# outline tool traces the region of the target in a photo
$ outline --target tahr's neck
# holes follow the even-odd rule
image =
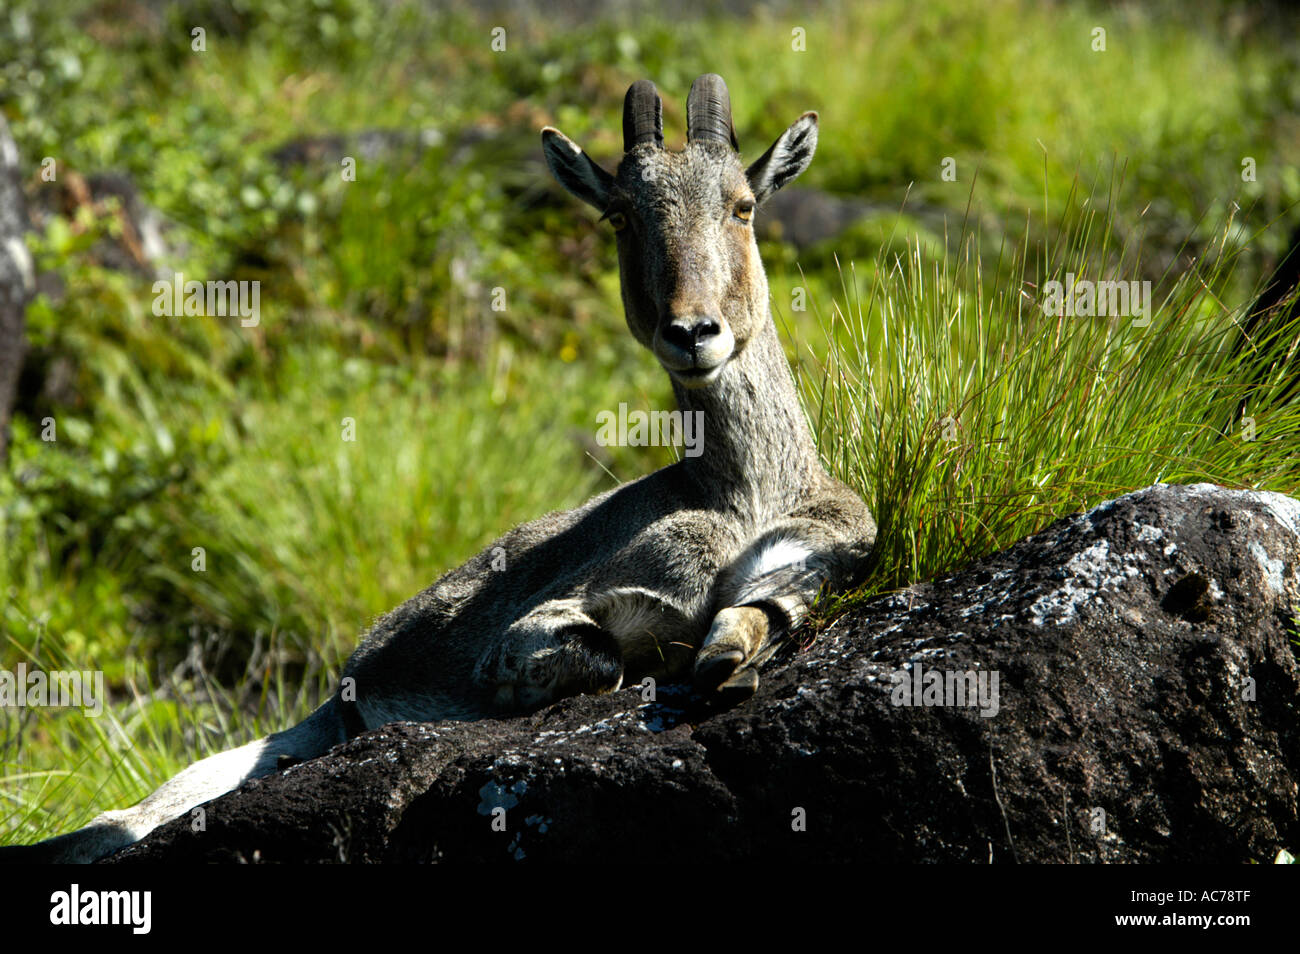
[[[770,315],[759,333],[730,361],[716,380],[703,388],[689,389],[673,381],[679,411],[702,414],[702,451],[698,457],[683,457],[683,465],[709,495],[718,497],[720,505],[746,512],[785,512],[823,473],[813,438],[798,398],[790,367]]]

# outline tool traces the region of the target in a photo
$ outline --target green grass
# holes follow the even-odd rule
[[[667,463],[663,449],[594,447],[595,412],[619,405],[666,407],[671,390],[623,326],[612,243],[602,225],[545,180],[536,130],[554,122],[607,164],[618,156],[621,97],[631,80],[650,75],[662,88],[669,145],[682,142],[685,94],[695,74],[713,69],[729,80],[744,156],[753,158],[804,109],[821,111],[820,151],[801,183],[862,197],[880,208],[833,241],[805,250],[763,243],[773,297],[827,466],[861,492],[881,523],[877,568],[860,598],[945,572],[1081,508],[1158,480],[1201,480],[1297,492],[1296,406],[1253,409],[1257,441],[1219,435],[1250,372],[1229,355],[1235,327],[1300,200],[1297,45],[1268,25],[1211,4],[1133,7],[890,1],[782,18],[685,23],[508,22],[509,52],[493,53],[486,23],[467,13],[337,0],[175,5],[156,18],[129,2],[23,1],[0,12],[0,103],[26,160],[57,157],[61,177],[121,168],[169,221],[175,268],[193,278],[261,279],[263,316],[256,330],[216,318],[155,318],[149,278],[102,268],[96,244],[115,235],[112,210],[70,212],[33,176],[32,204],[51,210],[31,244],[42,270],[63,283],[28,309],[34,366],[47,385],[24,394],[0,491],[0,667],[102,668],[113,698],[103,718],[49,710],[0,714],[0,841],[25,841],[81,825],[101,808],[132,803],[192,760],[291,723],[315,707],[366,624],[514,525]],[[441,145],[359,161],[357,182],[345,183],[331,164],[283,168],[271,154],[292,137],[379,128],[439,131]],[[1157,306],[1149,324],[1043,315],[1038,289],[1065,274],[1153,280]],[[191,53],[189,27],[209,23],[208,52]],[[1107,52],[1091,50],[1093,27],[1107,28]],[[945,156],[957,161],[955,183],[938,175]],[[1241,180],[1242,157],[1256,160],[1256,181]],[[57,421],[57,442],[41,440],[44,418]],[[793,28],[805,30],[806,51],[791,49]]]
[[[1046,315],[1042,288],[1052,279],[1138,280],[1140,261],[1127,272],[1108,266],[1101,249],[1090,254],[1085,240],[1058,243],[1068,254],[1009,252],[1017,282],[991,288],[981,282],[981,249],[960,238],[958,254],[934,261],[915,246],[910,254],[876,262],[871,283],[860,281],[852,264],[841,270],[842,294],[823,317],[828,356],[803,363],[804,391],[828,468],[864,496],[880,525],[872,579],[842,605],[962,567],[1069,514],[1152,483],[1214,483],[1295,494],[1300,488],[1300,401],[1285,397],[1300,347],[1300,320],[1291,321],[1255,353],[1234,354],[1246,303],[1227,305],[1212,294],[1236,263],[1231,255],[1219,254],[1155,286],[1150,314],[1140,318]],[[1087,211],[1065,227],[1083,232],[1110,225]],[[1257,389],[1243,411],[1238,405],[1253,383]],[[1263,382],[1252,377],[1260,366],[1270,369]]]

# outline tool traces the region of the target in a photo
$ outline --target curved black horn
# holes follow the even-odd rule
[[[623,120],[624,151],[628,152],[642,143],[653,142],[659,148],[663,147],[662,103],[654,83],[644,78],[632,84],[625,97]]]
[[[696,79],[691,88],[687,103],[688,141],[710,140],[730,145],[736,151],[739,147],[732,120],[730,98],[724,79],[716,74],[703,74]]]

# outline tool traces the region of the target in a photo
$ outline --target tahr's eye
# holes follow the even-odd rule
[[[737,204],[733,213],[736,218],[743,222],[747,223],[751,221],[754,208],[754,201],[745,200]]]
[[[608,215],[608,220],[616,232],[621,231],[627,226],[627,219],[626,215],[620,212],[613,212]]]

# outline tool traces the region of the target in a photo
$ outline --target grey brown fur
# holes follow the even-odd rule
[[[599,210],[616,228],[624,307],[630,331],[668,370],[680,411],[703,414],[703,453],[595,497],[574,511],[553,513],[512,530],[474,558],[377,621],[347,664],[340,692],[297,727],[194,764],[134,808],[104,814],[85,829],[25,850],[51,860],[91,860],[143,836],[152,828],[255,777],[273,772],[282,759],[314,758],[348,737],[391,721],[467,720],[522,712],[574,693],[611,691],[651,676],[661,680],[692,675],[699,691],[744,699],[758,687],[757,665],[800,620],[822,586],[845,587],[860,577],[875,537],[875,525],[863,501],[822,469],[769,308],[768,287],[750,222],[754,206],[806,168],[816,147],[817,115],[803,115],[747,170],[728,140],[734,135],[721,77],[697,79],[688,104],[693,133],[682,153],[663,149],[658,95],[647,81],[632,86],[623,116],[628,151],[612,177],[554,128],[542,131],[546,161],[562,186]]]

